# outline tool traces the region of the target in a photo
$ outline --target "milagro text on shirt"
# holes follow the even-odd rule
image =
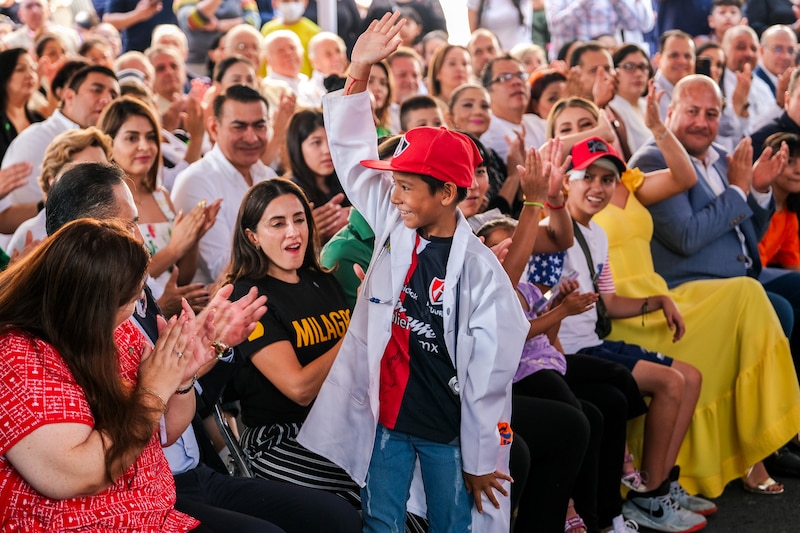
[[[297,347],[303,347],[313,345],[320,342],[325,342],[343,337],[350,323],[350,309],[342,309],[337,311],[332,311],[326,314],[322,314],[317,317],[309,317],[293,321],[292,323],[297,335],[296,344]]]

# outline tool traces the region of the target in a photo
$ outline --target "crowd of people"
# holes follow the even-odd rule
[[[44,0],[22,0],[0,12],[0,329],[0,529],[14,531],[460,532],[633,533],[640,527],[671,533],[700,531],[730,481],[766,498],[786,492],[780,476],[800,476],[800,67],[800,8],[789,1],[467,0],[468,43],[450,43],[439,0],[337,1],[338,32],[321,31],[310,0],[84,0],[66,8]],[[210,414],[222,405],[253,476],[233,475],[228,451]]]

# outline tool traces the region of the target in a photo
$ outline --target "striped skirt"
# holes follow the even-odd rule
[[[310,451],[298,443],[296,438],[301,427],[300,423],[281,423],[270,426],[250,427],[245,428],[241,435],[241,445],[247,456],[250,467],[256,476],[272,480],[283,481],[310,488],[336,493],[359,509],[361,508],[360,488],[344,470],[327,459]],[[406,533],[422,533],[427,531],[427,521],[407,512]]]

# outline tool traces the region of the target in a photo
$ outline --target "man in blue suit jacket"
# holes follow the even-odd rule
[[[666,125],[684,146],[691,157],[698,179],[697,183],[688,191],[648,207],[654,222],[654,239],[650,242],[655,269],[673,287],[692,280],[722,278],[747,275],[757,279],[762,268],[757,245],[766,231],[775,208],[770,185],[781,169],[786,150],[770,159],[771,151],[765,151],[753,166],[751,138],[743,139],[731,159],[722,147],[714,144],[722,109],[722,96],[718,86],[708,77],[690,74],[676,84],[667,114]],[[793,272],[763,285],[789,338],[799,327],[800,311],[800,272]],[[667,168],[664,158],[653,140],[631,157],[630,165],[646,172]],[[774,471],[800,476],[800,458],[784,448],[765,463]],[[793,350],[796,369],[800,360],[797,350]]]
[[[684,193],[649,206],[655,228],[651,247],[656,268],[672,287],[691,280],[751,275],[757,277],[761,267],[758,251],[758,243],[768,227],[775,205],[770,189],[773,176],[754,175],[750,160],[735,156],[730,166],[725,149],[714,144],[722,108],[722,96],[716,84],[708,77],[693,75],[681,79],[675,88],[667,117],[667,125],[686,148],[692,159],[698,178],[697,184]],[[630,164],[646,172],[667,168],[665,160],[654,141],[643,147],[632,157]],[[744,143],[742,150],[749,148],[748,138]]]
[[[775,206],[770,186],[776,174],[776,161],[768,161],[770,154],[766,153],[754,166],[750,166],[752,150],[749,138],[744,139],[729,163],[727,153],[714,143],[721,113],[722,99],[718,86],[708,77],[692,75],[682,79],[675,88],[667,117],[667,126],[684,145],[692,159],[698,178],[697,184],[686,192],[649,206],[654,223],[654,237],[651,246],[655,267],[672,288],[687,281],[748,275],[757,278],[762,268],[757,245],[766,231]],[[800,314],[794,294],[783,294],[786,283],[774,289],[767,283],[766,288],[788,337]],[[630,164],[646,172],[666,168],[666,164],[654,141],[640,149],[632,158]],[[787,274],[798,277],[794,287],[800,286],[800,273]]]

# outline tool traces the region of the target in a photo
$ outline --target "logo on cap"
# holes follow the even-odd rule
[[[589,153],[596,153],[598,152],[609,153],[608,146],[605,142],[599,139],[591,139],[587,141],[587,146]]]
[[[394,152],[393,157],[397,157],[403,153],[404,151],[410,147],[410,143],[407,139],[405,135],[403,135],[400,140]]]

